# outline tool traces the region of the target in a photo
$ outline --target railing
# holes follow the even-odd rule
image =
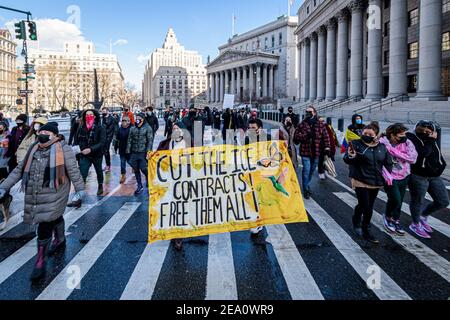
[[[348,99],[337,101],[332,102],[318,109],[317,112],[319,115],[324,113],[325,112],[331,112],[335,110],[335,109],[339,109],[345,105],[347,105],[351,103],[352,102],[357,101],[351,98],[348,98]]]
[[[368,112],[371,113],[373,109],[374,110],[380,109],[378,110],[382,111],[383,107],[388,106],[388,105],[393,106],[394,103],[397,102],[401,101],[403,104],[403,102],[408,100],[406,96],[402,94],[398,96],[378,101],[374,103],[356,110],[354,110],[355,115],[357,113],[359,114]]]

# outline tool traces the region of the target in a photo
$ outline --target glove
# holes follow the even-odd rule
[[[4,198],[6,196],[7,192],[6,190],[2,189],[0,189],[0,200]]]

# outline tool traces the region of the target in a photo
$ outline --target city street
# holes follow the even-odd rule
[[[176,251],[171,242],[158,242],[148,246],[148,194],[134,197],[135,181],[129,168],[128,181],[123,185],[119,184],[120,172],[118,156],[114,155],[112,173],[106,174],[105,197],[95,197],[97,186],[93,169],[87,185],[87,199],[80,210],[66,209],[67,247],[65,251],[49,259],[47,274],[43,280],[32,285],[29,280],[36,253],[33,230],[23,224],[20,217],[23,209],[23,196],[14,187],[13,217],[7,228],[0,232],[0,300],[173,300],[202,300],[206,299],[231,300],[324,300],[411,300],[446,300],[450,298],[450,212],[448,208],[436,214],[430,222],[435,229],[431,240],[421,240],[409,233],[403,238],[385,233],[381,215],[385,207],[386,196],[382,191],[376,203],[372,231],[380,241],[380,245],[372,245],[353,236],[351,218],[356,198],[350,186],[347,167],[338,155],[336,161],[338,178],[320,181],[315,177],[313,183],[313,198],[304,202],[310,218],[310,223],[267,227],[259,238],[252,238],[247,231],[203,237],[185,240],[183,252]],[[405,228],[411,223],[407,193],[401,221]],[[68,138],[67,121],[60,121],[60,128]],[[161,141],[164,127],[162,122],[154,145]],[[82,281],[77,289],[71,285],[79,274]]]

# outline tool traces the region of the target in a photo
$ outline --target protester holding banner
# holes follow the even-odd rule
[[[296,130],[294,140],[296,144],[300,144],[300,154],[302,158],[303,169],[302,178],[304,197],[308,200],[312,194],[310,187],[310,183],[318,166],[318,165],[322,147],[329,156],[331,150],[330,139],[325,124],[318,121],[317,112],[314,107],[307,107],[305,118],[299,125]]]
[[[354,231],[357,235],[374,244],[380,243],[372,234],[370,230],[374,204],[380,189],[384,186],[385,182],[383,171],[392,172],[393,166],[393,160],[385,145],[380,143],[377,138],[380,130],[377,124],[373,123],[364,128],[361,139],[353,141],[349,146],[348,150],[344,158],[345,163],[349,165],[349,169],[352,186],[356,193],[358,201],[358,205],[355,208],[353,219],[352,218]]]

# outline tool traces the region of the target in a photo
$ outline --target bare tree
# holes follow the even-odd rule
[[[140,101],[141,103],[141,98],[140,94],[136,89],[134,85],[130,83],[126,83],[124,87],[120,89],[116,97],[119,104],[125,108],[126,107],[130,107],[136,106]]]

